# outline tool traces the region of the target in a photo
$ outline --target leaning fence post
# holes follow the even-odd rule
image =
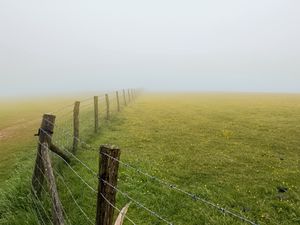
[[[116,91],[116,95],[117,105],[117,109],[119,113],[120,111],[120,106],[119,97],[119,93],[120,92]]]
[[[52,140],[51,141],[54,128],[55,120],[55,116],[50,114],[44,114],[43,117],[42,121],[41,126],[38,132],[39,140],[36,159],[35,166],[32,179],[32,184],[33,190],[37,196],[40,196],[43,183],[44,179],[44,175],[45,169],[42,161],[41,154],[41,147],[42,149],[41,143],[47,143],[50,147]]]
[[[99,128],[99,113],[98,100],[98,96],[94,96],[94,115],[95,119],[94,117],[95,122],[94,120],[95,124],[95,133],[97,133]]]
[[[73,153],[76,153],[78,147],[79,139],[79,116],[80,106],[80,102],[78,101],[76,101],[74,105],[73,116],[73,133],[74,131],[73,136]]]
[[[53,224],[56,225],[64,225],[64,220],[62,206],[61,201],[60,201],[58,192],[51,162],[51,161],[48,150],[50,150],[47,142],[43,142],[41,146],[41,155],[43,166],[45,170],[45,176],[47,180],[49,190],[52,202],[52,206]]]
[[[96,221],[96,225],[112,225],[113,223],[114,209],[116,201],[116,188],[117,184],[120,153],[121,153],[120,149],[114,146],[102,145],[100,146],[99,163],[99,176],[98,187],[97,206]]]
[[[127,106],[126,98],[126,94],[124,89],[123,88],[123,93],[124,105]]]
[[[108,94],[105,94],[106,102],[106,112],[107,116],[106,114],[106,119],[109,120],[110,118],[110,107],[109,98]]]

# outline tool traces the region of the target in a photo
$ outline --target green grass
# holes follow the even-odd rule
[[[95,171],[98,171],[98,149],[101,144],[107,143],[116,144],[122,149],[121,160],[131,164],[154,176],[175,184],[181,188],[196,194],[225,208],[235,211],[260,224],[273,224],[284,225],[300,223],[300,128],[300,95],[254,94],[195,94],[145,94],[110,121],[101,120],[102,127],[99,135],[93,135],[93,122],[85,119],[81,128],[84,139],[93,146],[93,150],[83,145],[77,156]],[[121,165],[118,188],[126,193],[163,217],[177,225],[224,224],[246,224],[239,220],[218,211],[158,183]],[[20,168],[17,176],[7,182],[6,189],[2,191],[0,207],[1,224],[37,224],[36,212],[29,197],[29,187],[33,159],[29,157]],[[93,221],[95,214],[96,195],[87,188],[57,157],[53,156],[56,170],[61,173],[79,203]],[[89,224],[75,205],[59,176],[57,180],[63,205],[72,224]],[[132,203],[127,216],[138,224],[166,224]],[[98,180],[79,163],[73,160],[72,165],[81,176],[96,189]],[[117,197],[117,206],[121,207],[130,201],[119,193]],[[54,138],[59,144],[68,147],[69,143],[62,143],[64,139],[61,135]],[[50,215],[49,197],[44,193],[44,202]],[[288,187],[287,193],[278,193],[278,187]],[[82,118],[92,116],[92,111],[86,110]],[[58,116],[58,125],[65,127],[66,119],[61,122]]]

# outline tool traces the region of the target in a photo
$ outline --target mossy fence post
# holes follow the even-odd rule
[[[127,106],[126,98],[126,94],[124,88],[123,91],[123,95],[124,105]]]
[[[109,120],[110,118],[110,108],[109,95],[107,94],[105,94],[106,104],[106,119]]]
[[[35,166],[32,179],[32,190],[35,198],[40,198],[43,187],[44,181],[46,178],[50,194],[52,206],[52,211],[53,219],[52,224],[57,225],[64,225],[64,220],[61,202],[60,201],[54,176],[50,158],[49,154],[49,150],[53,152],[63,158],[67,162],[71,162],[68,156],[56,146],[52,142],[52,138],[54,130],[56,116],[51,114],[44,114],[40,128],[37,135],[35,135],[39,137],[38,144],[37,154],[36,159]]]
[[[114,208],[116,201],[116,190],[118,175],[119,164],[120,154],[121,153],[120,149],[114,146],[104,145],[100,146],[99,159],[99,174],[97,202],[96,221],[96,225],[113,225]]]
[[[120,92],[116,91],[116,95],[117,107],[117,111],[120,112],[120,104],[119,97],[119,93]]]
[[[43,142],[41,146],[41,154],[43,166],[45,170],[45,176],[47,180],[48,187],[50,194],[52,206],[52,210],[53,224],[56,225],[64,225],[64,221],[62,205],[59,196],[55,179],[54,175],[51,161],[48,150],[49,150],[49,146],[47,142]]]
[[[54,128],[55,120],[56,116],[49,114],[44,114],[43,117],[41,125],[37,135],[39,138],[38,144],[37,151],[35,166],[32,179],[32,184],[33,190],[35,195],[40,196],[44,179],[45,168],[42,159],[42,143],[46,143],[50,146],[52,141],[52,137]]]
[[[99,112],[98,101],[99,103],[98,98],[98,96],[94,96],[94,118],[95,126],[94,124],[95,133],[97,133],[99,129]]]
[[[80,102],[78,101],[76,101],[74,105],[73,116],[73,146],[72,150],[75,154],[78,148],[79,138],[79,118],[80,106]]]

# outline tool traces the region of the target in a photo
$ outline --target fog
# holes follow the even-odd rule
[[[193,1],[159,0],[143,1],[139,0],[113,1],[76,1],[0,0],[0,96],[36,95],[105,90],[132,87],[138,87],[153,91],[193,91],[300,92],[300,0],[221,0]]]

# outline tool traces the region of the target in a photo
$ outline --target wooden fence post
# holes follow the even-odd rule
[[[39,140],[36,159],[35,166],[32,179],[32,184],[33,190],[35,193],[35,195],[40,196],[42,187],[44,180],[44,175],[45,169],[42,160],[41,156],[41,152],[42,148],[41,143],[46,143],[50,146],[52,141],[51,141],[54,128],[55,120],[55,116],[50,114],[44,114],[43,117],[41,125],[37,135],[39,136]]]
[[[128,89],[128,102],[131,102],[130,89]]]
[[[124,89],[123,88],[123,93],[124,105],[127,106],[126,98],[126,94]]]
[[[99,129],[99,113],[98,100],[98,96],[94,96],[94,114],[95,120],[94,118],[95,122],[94,120],[95,124],[95,133],[97,133]]]
[[[74,136],[73,139],[73,153],[77,153],[76,152],[78,148],[79,138],[79,116],[80,106],[80,102],[78,101],[76,101],[74,105],[73,116],[73,133],[74,131],[73,136]]]
[[[114,208],[116,201],[116,189],[117,183],[118,173],[120,154],[121,152],[119,148],[113,146],[104,145],[100,146],[99,163],[99,178],[98,187],[97,206],[96,221],[96,225],[113,225]]]
[[[42,161],[45,172],[45,176],[47,180],[49,190],[52,202],[52,208],[53,224],[56,225],[64,225],[64,220],[62,206],[59,197],[56,184],[54,175],[48,150],[49,150],[49,146],[47,142],[43,142],[41,146],[41,153]]]
[[[107,116],[106,114],[106,119],[109,120],[110,118],[110,107],[109,98],[108,94],[105,94],[106,102],[106,112]]]
[[[120,92],[116,91],[116,95],[117,105],[117,109],[119,113],[120,111],[120,106],[119,97],[119,93]]]

